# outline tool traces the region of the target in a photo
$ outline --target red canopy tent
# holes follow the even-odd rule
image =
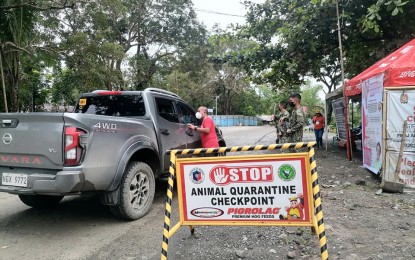
[[[361,83],[377,74],[384,73],[384,87],[395,87],[415,85],[415,38],[394,52],[377,62],[373,65],[347,82],[344,91],[344,95],[347,97],[357,95],[361,93]]]
[[[412,40],[384,58],[380,60],[370,67],[350,80],[345,85],[344,92],[345,104],[348,104],[349,97],[355,96],[361,94],[362,90],[362,82],[382,73],[384,74],[383,79],[383,87],[392,87],[415,86],[415,39]],[[346,130],[347,140],[347,156],[350,161],[351,159],[351,146],[349,132]],[[345,105],[346,129],[348,129],[348,113],[347,108],[349,106]]]

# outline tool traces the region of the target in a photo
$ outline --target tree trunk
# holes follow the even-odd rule
[[[119,81],[119,89],[122,90],[123,90],[123,89],[125,85],[125,81],[123,77],[123,72],[122,74],[121,66],[122,60],[120,59],[116,61],[116,69]]]
[[[11,105],[12,106],[11,111],[14,112],[18,112],[18,103],[19,83],[19,75],[20,71],[19,66],[19,53],[18,53],[12,57],[13,61],[12,68],[12,73],[10,76],[12,79],[12,84]]]
[[[3,69],[3,64],[2,59],[3,53],[0,49],[0,68],[1,78],[3,94],[3,98],[4,102],[5,112],[8,113],[7,96],[6,92],[5,81]]]
[[[327,105],[327,112],[326,125],[329,125],[332,117],[333,110],[332,103],[332,99]]]

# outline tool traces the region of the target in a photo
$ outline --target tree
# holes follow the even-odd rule
[[[392,17],[400,14],[404,14],[403,6],[409,3],[409,1],[395,0],[396,1],[376,0],[378,1],[367,8],[368,12],[363,22],[363,26],[365,30],[372,30],[377,33],[381,33],[381,29],[380,25],[378,21],[382,20],[381,13],[385,11],[389,13]],[[415,10],[412,6],[412,9],[406,11],[413,13]]]
[[[13,9],[7,9],[2,6],[10,5],[9,1],[4,1],[0,10],[0,41],[1,69],[4,75],[3,84],[10,86],[9,89],[3,89],[4,92],[9,92],[3,95],[6,99],[3,100],[4,104],[11,104],[10,109],[12,111],[17,111],[18,105],[18,96],[20,76],[20,58],[21,52],[28,52],[27,48],[29,43],[31,33],[32,33],[35,21],[34,11],[30,9],[21,7]],[[9,108],[5,107],[8,112]],[[8,95],[9,100],[6,100]]]
[[[260,4],[246,3],[249,10],[247,17],[248,26],[240,28],[239,33],[240,37],[247,37],[257,39],[260,43],[261,51],[267,53],[266,57],[272,57],[264,60],[261,56],[259,60],[254,56],[253,63],[260,64],[259,68],[266,71],[267,78],[279,83],[277,86],[281,89],[297,87],[303,83],[306,76],[311,76],[325,83],[330,92],[338,78],[338,54],[333,52],[337,47],[337,39],[336,35],[329,32],[335,30],[335,23],[330,21],[330,6],[324,6],[324,9],[317,9],[316,6],[305,0],[301,1],[274,0]],[[330,66],[323,66],[329,62]]]
[[[241,66],[236,63],[232,62],[232,58],[245,48],[252,43],[245,40],[240,40],[233,36],[233,35],[218,31],[219,33],[211,36],[209,40],[211,51],[209,58],[209,60],[212,64],[213,71],[211,72],[209,85],[215,89],[216,96],[220,95],[220,99],[218,99],[221,109],[222,114],[233,114],[233,104],[235,95],[240,95],[251,86],[249,86],[248,75],[242,66]]]
[[[227,33],[216,28],[215,33],[210,37],[207,45],[189,45],[186,49],[185,53],[178,62],[170,60],[160,66],[155,78],[157,80],[156,85],[177,93],[183,98],[188,101],[195,107],[202,105],[216,109],[216,101],[218,101],[218,106],[217,110],[219,114],[236,114],[251,115],[263,113],[264,108],[262,105],[262,97],[257,87],[249,84],[249,77],[243,67],[234,62],[232,57],[248,45],[256,44],[249,41],[239,39]]]
[[[244,59],[250,61],[252,67],[264,70],[271,75],[277,75],[281,82],[286,82],[285,87],[303,82],[306,76],[311,76],[325,85],[327,93],[337,88],[340,74],[337,29],[337,18],[333,1],[315,1],[301,0],[297,1],[283,0],[271,0],[261,4],[257,4],[246,1],[245,3],[248,9],[247,24],[237,30],[241,37],[253,39],[259,41],[259,53],[267,53],[272,59],[264,59],[260,56],[251,55]],[[379,20],[379,34],[373,31],[365,30],[363,23],[367,14],[367,8],[371,6],[374,1],[368,0],[361,1],[339,1],[341,12],[341,25],[342,39],[345,52],[345,66],[346,74],[351,76],[360,72],[371,65],[379,59],[414,36],[415,23],[407,21],[413,21],[414,17],[409,10],[413,10],[415,5],[413,1],[401,7],[404,11],[394,16],[389,12],[381,13],[382,20]]]
[[[314,109],[318,107],[324,107],[324,103],[319,96],[319,92],[324,88],[320,85],[313,85],[310,81],[306,81],[306,83],[305,84],[301,86],[301,94],[302,98],[301,102],[302,106],[304,106],[308,108],[307,116],[310,117],[314,114]]]
[[[75,5],[75,1],[66,0],[42,1],[33,2],[20,0],[16,1],[4,0],[0,2],[0,68],[2,76],[3,96],[3,102],[6,112],[11,111],[17,111],[19,106],[19,95],[21,75],[21,55],[32,55],[39,47],[35,44],[39,43],[38,32],[35,31],[35,27],[38,21],[39,13],[44,11],[71,8]],[[7,105],[7,104],[10,104],[10,110]],[[10,87],[6,90],[6,85]]]
[[[116,89],[133,89],[140,90],[151,85],[153,77],[164,64],[178,61],[189,45],[202,43],[206,40],[204,28],[198,23],[190,0],[176,0],[172,1],[162,0],[157,1],[141,0],[103,0],[84,4],[79,8],[73,10],[57,13],[53,17],[56,21],[57,37],[63,39],[59,47],[63,52],[64,65],[70,69],[65,72],[75,74],[71,76],[81,83],[80,91],[89,91],[97,88]],[[165,75],[165,71],[158,75]]]

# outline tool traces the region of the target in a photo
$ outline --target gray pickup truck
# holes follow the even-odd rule
[[[149,211],[155,194],[155,179],[161,177],[168,172],[169,158],[165,151],[173,149],[194,148],[201,147],[200,134],[186,127],[188,123],[201,124],[195,116],[195,110],[174,93],[154,88],[149,88],[143,91],[97,91],[81,95],[73,113],[0,113],[0,170],[1,178],[0,191],[18,195],[22,202],[32,207],[50,207],[56,205],[67,195],[99,192],[102,203],[109,206],[114,215],[121,218],[131,220],[139,219]],[[219,129],[217,130],[220,146],[226,146]]]

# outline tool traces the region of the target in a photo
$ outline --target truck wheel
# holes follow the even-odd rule
[[[153,202],[155,191],[155,178],[152,170],[146,163],[138,162],[133,162],[128,165],[120,184],[120,203],[116,206],[110,206],[111,212],[117,217],[128,220],[135,220],[140,218],[147,214]]]
[[[64,196],[59,196],[39,195],[19,195],[20,200],[25,204],[31,207],[36,208],[49,208],[57,206],[60,201],[62,200]]]

